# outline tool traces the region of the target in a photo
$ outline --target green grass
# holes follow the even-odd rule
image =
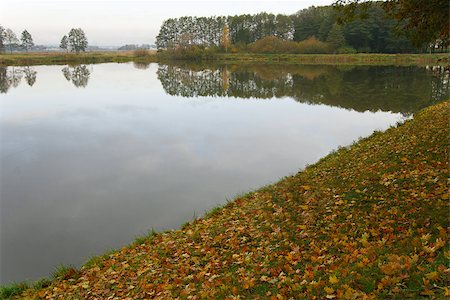
[[[6,299],[12,299],[16,296],[20,294],[24,291],[28,289],[31,289],[37,291],[49,287],[52,281],[50,279],[44,278],[42,279],[36,280],[35,282],[31,284],[25,281],[23,282],[16,283],[12,283],[8,285],[2,286],[0,286],[0,298],[1,300]],[[57,279],[61,277],[57,276],[52,279]]]
[[[61,265],[57,267],[56,267],[54,271],[50,274],[53,279],[65,279],[63,280],[75,279],[79,277],[79,272],[74,266],[70,265]]]
[[[13,283],[7,286],[4,286],[0,287],[0,299],[10,299],[17,295],[18,295],[25,290],[29,288],[28,284],[24,282],[20,283]]]
[[[145,243],[151,240],[157,233],[152,227],[151,231],[150,229],[147,234],[140,236],[136,237],[134,242],[132,243],[135,245],[140,245]]]

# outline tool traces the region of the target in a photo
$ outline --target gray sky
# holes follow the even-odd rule
[[[61,37],[74,27],[81,27],[86,32],[90,45],[108,46],[116,46],[126,44],[154,43],[155,38],[163,21],[167,18],[185,16],[198,16],[231,15],[247,13],[269,12],[273,13],[292,14],[299,10],[313,5],[318,6],[331,4],[333,0],[262,1],[251,0],[237,1],[217,1],[213,0],[207,1],[170,0],[162,1],[140,0],[129,1],[119,0],[99,0],[95,1],[79,0],[0,0],[0,23],[3,27],[12,29],[18,36],[25,28],[31,33],[36,44],[59,44]]]

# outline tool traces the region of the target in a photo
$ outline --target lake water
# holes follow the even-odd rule
[[[448,79],[440,68],[265,65],[234,66],[230,65],[201,65],[113,64],[78,66],[45,66],[0,68],[0,185],[0,284],[47,276],[59,264],[79,266],[91,256],[126,245],[150,229],[163,230],[175,228],[210,209],[240,194],[274,182],[287,175],[294,174],[338,147],[348,145],[360,137],[368,136],[375,130],[383,130],[423,108],[446,98],[448,94]]]

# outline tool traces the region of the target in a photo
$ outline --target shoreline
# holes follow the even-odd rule
[[[449,64],[448,53],[430,54],[366,54],[362,53],[358,54],[265,54],[243,53],[232,54],[220,53],[215,55],[213,59],[196,61],[204,63],[251,63],[296,64],[361,65],[393,65],[404,66],[415,65],[419,66],[434,65],[440,65],[445,66]],[[60,52],[12,53],[14,54],[4,53],[0,54],[0,66],[24,66],[58,64],[86,64],[115,62],[119,63],[130,62],[144,63],[171,62],[175,61],[182,62],[197,62],[190,60],[173,60],[169,58],[160,56],[154,51],[149,52],[147,56],[135,56],[132,51],[115,52],[84,52],[79,54]]]
[[[25,291],[19,290],[22,297],[39,298],[70,297],[74,298],[137,297],[186,298],[191,295],[202,298],[251,297],[259,298],[282,297],[328,298],[363,297],[414,298],[423,296],[440,297],[449,292],[445,289],[448,270],[448,238],[448,192],[447,187],[448,157],[447,153],[449,105],[448,101],[427,108],[416,114],[413,119],[383,132],[379,132],[328,155],[295,175],[235,199],[223,207],[214,209],[201,218],[188,223],[180,229],[161,233],[152,232],[121,249],[93,258],[78,270],[69,267],[60,271],[52,281],[43,282]]]

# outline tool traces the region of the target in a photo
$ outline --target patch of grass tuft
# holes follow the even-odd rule
[[[19,283],[13,283],[9,285],[0,287],[0,299],[10,299],[13,297],[18,295],[25,290],[29,288],[29,286],[26,282],[23,282]]]
[[[64,280],[75,279],[79,278],[79,272],[74,266],[70,265],[67,266],[63,265],[59,265],[51,274],[52,278],[55,279],[60,279]]]
[[[136,237],[136,238],[133,244],[136,245],[141,245],[146,243],[147,242],[157,234],[157,233],[152,227],[151,231],[150,229],[146,235]]]

